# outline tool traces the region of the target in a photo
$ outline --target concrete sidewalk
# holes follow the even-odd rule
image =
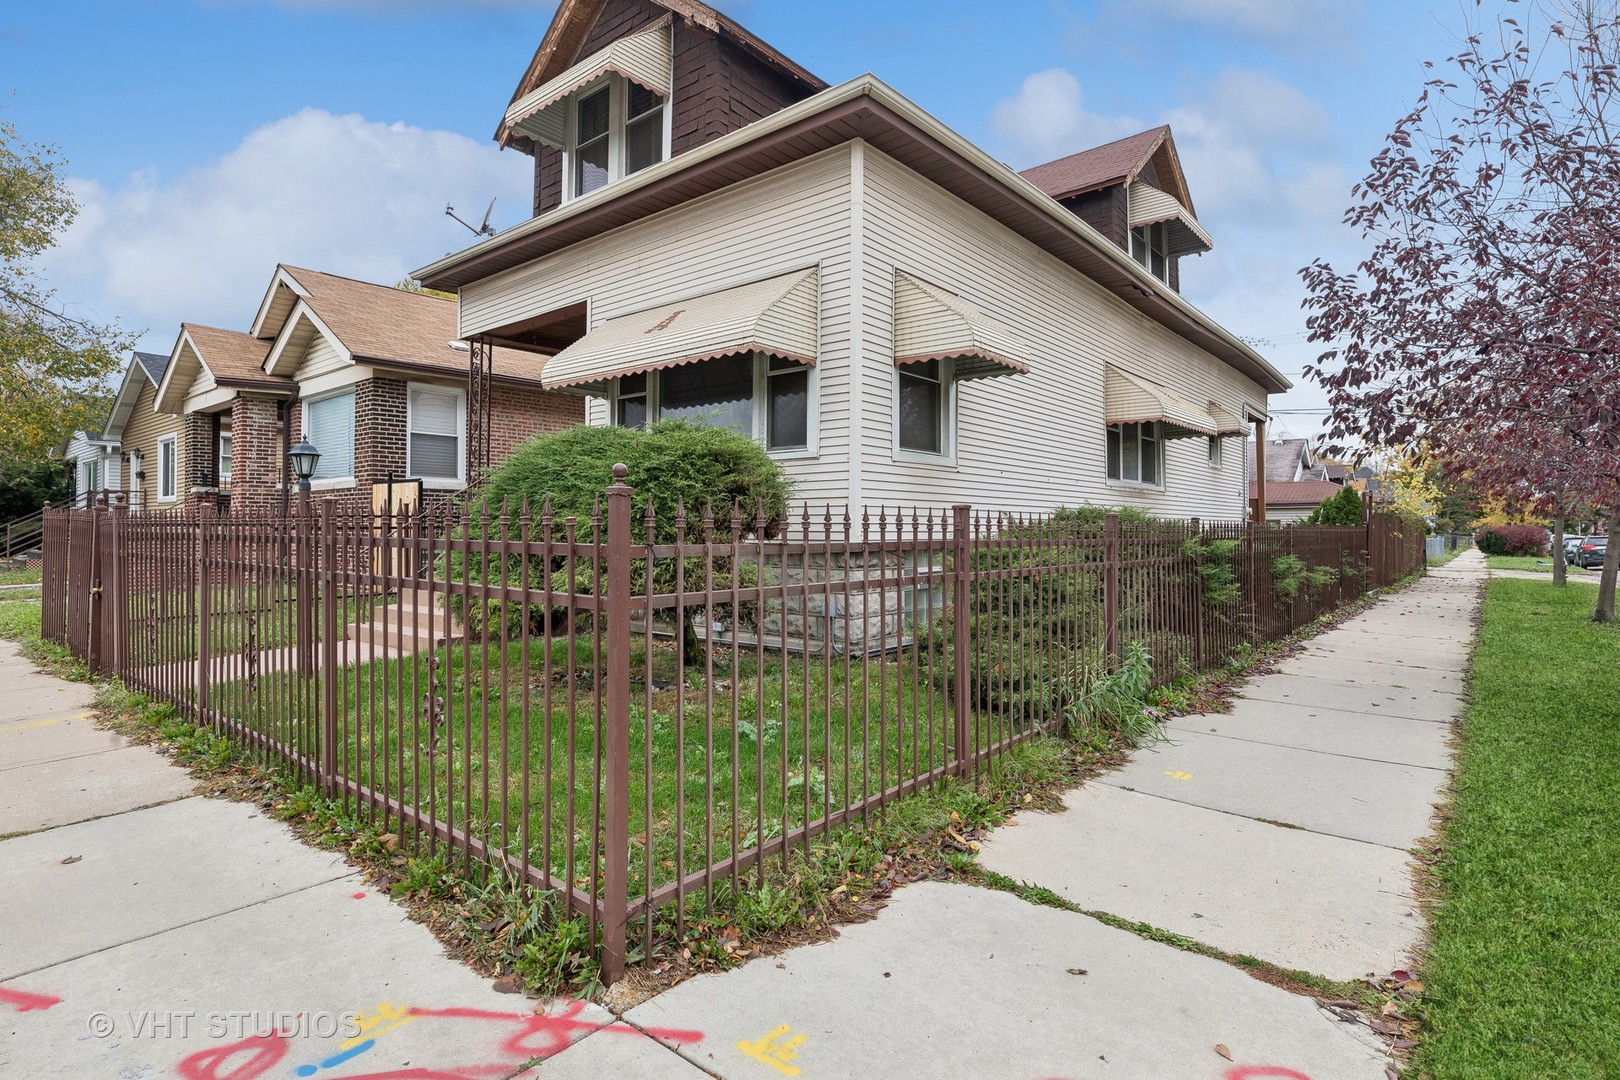
[[[311,849],[251,805],[196,797],[188,774],[156,752],[95,728],[87,718],[91,690],[36,671],[9,641],[0,646],[0,832],[20,833],[0,842],[0,1077],[200,1078],[242,1080],[263,1076],[507,1077],[526,1071],[529,1061],[567,1051],[546,1068],[548,1076],[636,1075],[594,1063],[626,1056],[647,1064],[646,1076],[700,1075],[670,1051],[596,1007],[575,1003],[535,1013],[533,1001],[505,994],[444,953],[437,940],[388,899],[371,891],[340,855]],[[658,1032],[672,1043],[697,1039],[692,1033]]]

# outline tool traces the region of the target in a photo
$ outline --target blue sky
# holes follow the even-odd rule
[[[25,138],[57,145],[85,210],[45,269],[51,282],[86,312],[145,331],[142,346],[167,352],[183,319],[245,329],[277,260],[387,282],[472,238],[442,214],[446,202],[475,217],[494,195],[498,228],[526,216],[529,159],[496,149],[489,138],[554,9],[549,1],[456,0],[59,0],[0,9],[0,82],[5,114]],[[1200,219],[1216,239],[1216,251],[1183,264],[1183,292],[1295,377],[1316,349],[1304,342],[1297,269],[1319,255],[1348,264],[1356,248],[1339,221],[1353,184],[1391,125],[1413,102],[1424,76],[1420,61],[1448,56],[1468,5],[1387,0],[1117,0],[1053,3],[952,0],[733,0],[722,8],[831,83],[871,71],[973,141],[1020,168],[1159,123],[1172,124]],[[1307,385],[1272,403],[1279,409],[1319,407],[1322,395]],[[1314,416],[1285,413],[1282,423],[1301,436],[1316,433]]]

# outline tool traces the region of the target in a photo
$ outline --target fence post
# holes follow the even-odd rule
[[[1192,614],[1194,629],[1195,670],[1202,671],[1205,665],[1206,644],[1205,637],[1205,614],[1203,580],[1200,561],[1193,561],[1192,584]],[[1195,516],[1191,521],[1191,536],[1195,540],[1201,537],[1201,519]]]
[[[963,504],[953,505],[954,572],[953,577],[953,664],[952,689],[956,772],[964,776],[969,773],[973,749],[970,744],[969,702],[970,690],[970,652],[969,581],[971,554],[971,506]]]
[[[207,719],[210,711],[211,669],[212,658],[211,639],[213,576],[210,559],[213,547],[210,536],[214,507],[205,501],[198,504],[198,572],[199,590],[198,611],[197,700],[200,719]]]
[[[87,580],[88,594],[88,632],[86,642],[86,662],[91,675],[103,674],[101,652],[102,645],[103,587],[102,544],[101,530],[105,514],[104,496],[98,495],[90,508],[90,545]]]
[[[1115,513],[1109,513],[1105,520],[1104,536],[1105,654],[1117,664],[1120,660],[1119,615],[1119,516]]]
[[[316,580],[321,608],[320,648],[321,656],[318,668],[322,688],[321,743],[318,767],[320,786],[329,799],[337,796],[338,690],[340,680],[337,668],[337,581],[337,549],[333,499],[329,497],[321,501],[319,517],[320,558],[317,565]]]
[[[601,914],[603,983],[611,985],[623,975],[626,963],[628,910],[629,772],[630,577],[632,489],[624,483],[628,471],[624,463],[613,466],[614,483],[607,488],[606,676],[604,849],[602,879]]]
[[[104,572],[103,579],[111,583],[112,606],[110,616],[112,644],[110,661],[113,672],[121,679],[128,676],[128,593],[124,563],[124,528],[129,507],[127,497],[122,493],[114,493],[108,549],[103,556],[110,572]]]

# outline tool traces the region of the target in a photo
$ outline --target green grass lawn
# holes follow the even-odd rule
[[[1433,926],[1433,948],[1423,970],[1425,1033],[1415,1058],[1416,1075],[1442,1080],[1597,1080],[1620,1075],[1620,772],[1620,627],[1591,624],[1591,594],[1528,580],[1495,580],[1488,587],[1455,783],[1453,814],[1436,874],[1442,891]]]
[[[39,584],[41,580],[41,570],[37,568],[31,569],[12,569],[0,570],[0,586],[31,584]]]
[[[1491,555],[1486,558],[1488,568],[1502,570],[1518,570],[1545,573],[1551,575],[1553,567],[1551,558],[1547,556],[1515,556]],[[1568,565],[1567,569],[1570,577],[1597,577],[1597,571]]]

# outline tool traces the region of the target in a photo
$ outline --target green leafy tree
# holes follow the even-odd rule
[[[72,223],[78,210],[61,174],[65,163],[52,148],[24,142],[10,123],[0,119],[0,463],[37,463],[45,458],[51,448],[76,430],[96,428],[103,422],[109,399],[108,380],[135,339],[115,324],[105,325],[75,315],[41,279],[36,263]]]
[[[1336,494],[1323,501],[1303,523],[1313,525],[1358,526],[1364,524],[1362,496],[1360,492],[1350,487],[1344,487]]]

